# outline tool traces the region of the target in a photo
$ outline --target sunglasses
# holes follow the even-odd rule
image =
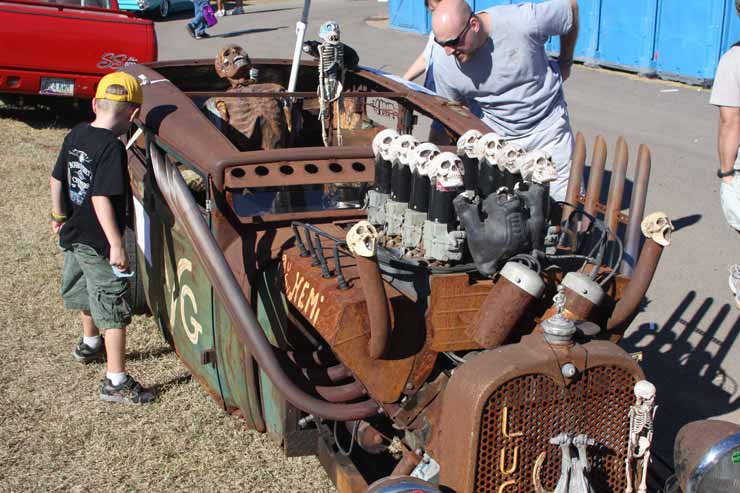
[[[446,41],[440,41],[435,36],[434,41],[443,48],[446,47],[456,48],[461,42],[471,25],[470,20],[474,17],[474,13],[471,12],[469,17],[464,28],[457,37]]]

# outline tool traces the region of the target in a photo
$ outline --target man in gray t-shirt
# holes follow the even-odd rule
[[[439,95],[458,102],[476,101],[482,113],[482,120],[495,132],[528,151],[540,149],[550,152],[558,169],[558,179],[551,184],[551,197],[556,200],[564,200],[574,142],[562,90],[562,82],[569,76],[577,34],[577,0],[552,0],[537,4],[529,3],[498,6],[473,14],[465,0],[443,0],[434,12],[432,23],[435,40],[443,49],[432,50],[431,56],[434,67],[435,90]],[[559,62],[550,61],[544,48],[549,36],[560,35],[561,49]]]

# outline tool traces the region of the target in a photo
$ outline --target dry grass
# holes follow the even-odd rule
[[[195,491],[231,490],[285,492],[332,491],[331,484],[315,458],[285,459],[279,449],[266,436],[245,430],[238,421],[224,414],[190,376],[161,338],[151,319],[137,318],[129,329],[128,352],[137,355],[129,362],[129,370],[144,383],[160,387],[160,401],[148,407],[117,406],[98,401],[97,394],[104,367],[101,363],[84,367],[73,362],[69,353],[80,332],[75,313],[64,311],[58,293],[59,271],[63,259],[49,225],[48,176],[69,123],[58,123],[42,112],[16,112],[0,108],[0,252],[0,355],[0,491],[130,491],[134,490]]]

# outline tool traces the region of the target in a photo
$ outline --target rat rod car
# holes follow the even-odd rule
[[[650,151],[643,144],[637,153],[631,199],[625,193],[629,146],[619,138],[610,176],[605,173],[607,142],[599,136],[592,150],[587,184],[582,184],[587,151],[583,136],[578,134],[566,201],[550,204],[547,182],[553,175],[548,154],[509,146],[466,109],[386,74],[359,66],[335,78],[323,62],[301,62],[295,86],[287,92],[291,60],[250,58],[234,46],[222,49],[217,59],[163,62],[123,68],[142,80],[145,102],[129,140],[129,169],[135,201],[136,271],[151,314],[186,366],[224,410],[243,419],[247,427],[270,434],[288,455],[316,454],[340,492],[645,491],[653,428],[655,387],[645,380],[637,357],[616,345],[637,312],[673,228],[665,214],[643,217],[650,170]],[[412,137],[426,116],[438,120],[458,147],[421,144]],[[251,68],[250,79],[230,68]]]

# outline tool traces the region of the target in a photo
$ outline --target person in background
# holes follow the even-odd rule
[[[224,0],[216,0],[217,6],[217,8],[215,14],[216,16],[221,17],[225,15]]]
[[[206,31],[207,24],[203,12],[205,5],[209,4],[209,0],[193,0],[194,6],[194,18],[186,25],[186,29],[191,36],[195,39],[198,40],[211,37]]]
[[[424,87],[433,90],[433,77],[431,77],[430,65],[429,64],[431,52],[434,47],[434,36],[433,32],[430,32],[426,46],[416,59],[403,75],[403,78],[407,80],[412,81],[422,74],[426,72]],[[432,15],[440,0],[424,0],[425,6]],[[431,84],[432,87],[428,87],[427,83]]]
[[[740,233],[740,179],[738,175],[740,171],[740,159],[738,159],[738,148],[740,144],[740,44],[735,44],[722,56],[717,68],[709,103],[719,108],[718,146],[719,168],[716,176],[721,180],[720,187],[720,204],[726,220],[729,226]],[[730,289],[734,296],[736,305],[740,309],[740,265],[735,264],[730,266],[729,283]],[[736,13],[740,17],[740,0],[736,0]]]
[[[564,200],[569,176],[574,140],[561,84],[570,76],[578,30],[578,0],[552,0],[539,3],[524,3],[496,6],[474,14],[464,0],[444,0],[437,5],[432,18],[433,33],[438,48],[430,54],[436,93],[445,98],[465,104],[477,103],[482,114],[482,120],[497,134],[528,151],[543,150],[550,154],[558,170],[558,178],[551,184],[550,195],[553,200]],[[544,48],[549,36],[560,36],[560,55],[557,62],[549,60]]]
[[[107,357],[107,369],[100,392],[101,400],[120,403],[146,404],[154,400],[156,394],[137,383],[125,370],[126,328],[131,319],[131,307],[127,301],[128,281],[125,277],[130,266],[123,239],[131,195],[126,151],[119,137],[128,131],[143,102],[142,90],[136,78],[124,72],[115,72],[100,79],[92,105],[95,116],[94,122],[77,125],[65,138],[50,180],[52,204],[51,225],[64,251],[61,293],[65,308],[80,311],[83,336],[72,352],[73,359],[84,364]],[[105,331],[104,341],[99,333]]]

